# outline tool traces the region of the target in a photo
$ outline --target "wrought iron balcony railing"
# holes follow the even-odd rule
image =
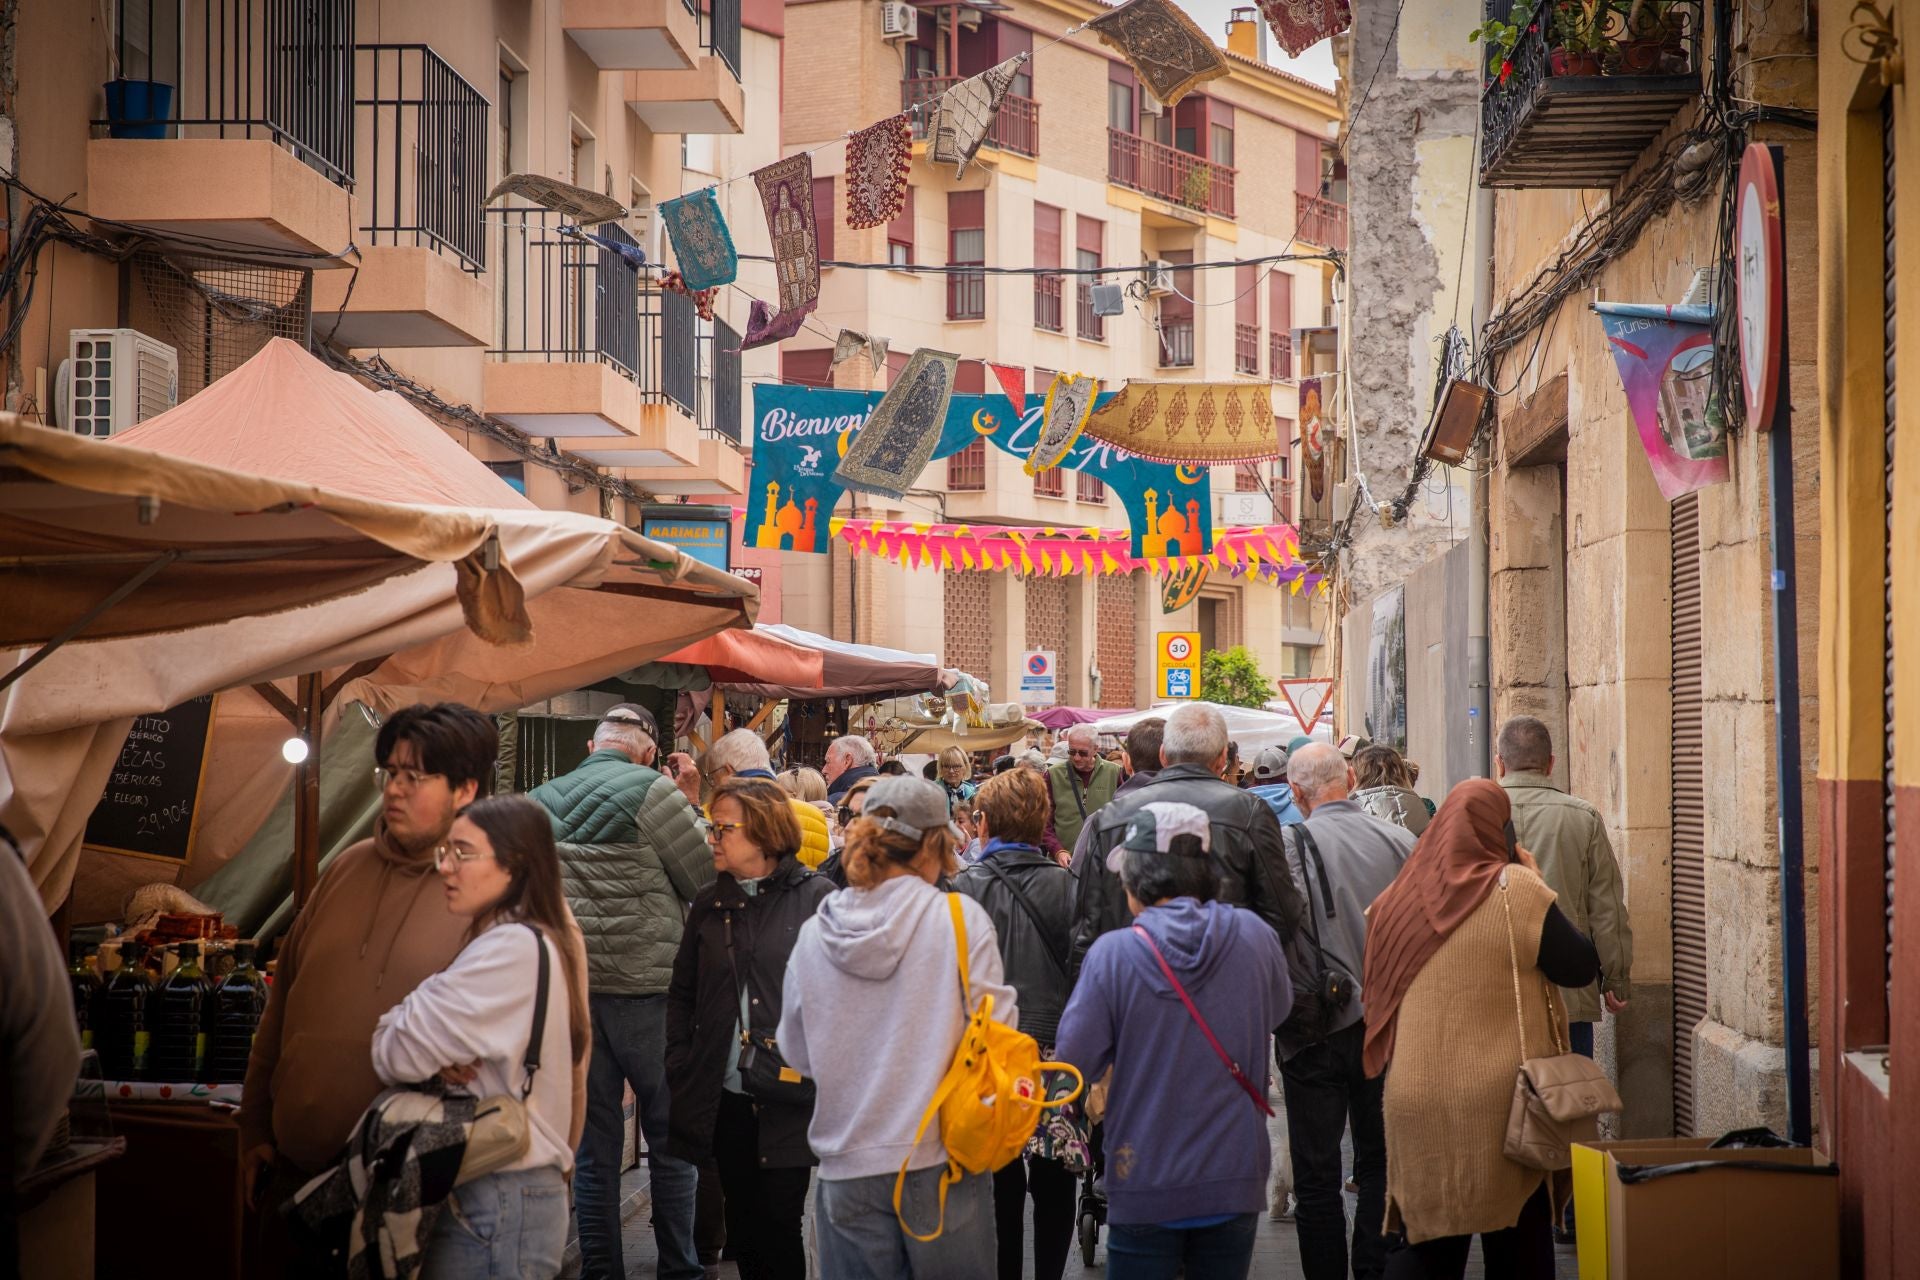
[[[1109,128],[1109,181],[1200,212],[1226,218],[1235,217],[1235,170],[1125,131]]]
[[[469,272],[486,269],[488,240],[481,210],[487,191],[488,101],[430,48],[423,45],[362,45],[356,47],[356,167],[362,230],[369,244],[426,247],[455,256]]]
[[[742,0],[704,0],[702,19],[702,46],[722,59],[738,81],[741,73],[742,21]]]
[[[1568,30],[1568,18],[1584,10],[1568,5],[1563,13],[1548,6],[1524,28],[1504,64],[1491,70],[1482,97],[1482,186],[1509,188],[1611,188],[1700,91],[1700,55],[1704,0],[1620,0],[1600,7],[1596,30]],[[1486,0],[1487,18],[1510,18],[1513,0]]]
[[[1064,318],[1062,277],[1055,275],[1039,275],[1034,277],[1034,324],[1036,328],[1057,333],[1064,331]]]
[[[1159,366],[1165,368],[1186,368],[1195,365],[1195,327],[1192,319],[1162,320],[1159,329]]]
[[[264,138],[277,143],[340,187],[353,187],[353,149],[355,0],[116,0],[117,63],[121,77],[109,91],[106,117],[94,122],[116,138]]]
[[[987,446],[983,439],[975,439],[958,452],[950,456],[947,463],[947,489],[952,492],[982,492],[987,488],[986,452]]]
[[[1039,149],[1039,105],[1034,99],[1008,93],[983,145],[1037,158]],[[921,76],[902,80],[902,110],[910,110],[937,97],[961,81],[962,77]],[[916,138],[924,137],[927,111],[912,116]]]
[[[947,319],[952,320],[983,319],[985,314],[986,275],[967,272],[957,272],[947,275]],[[952,264],[958,266],[974,264]]]

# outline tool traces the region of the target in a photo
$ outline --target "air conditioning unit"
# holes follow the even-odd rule
[[[918,11],[913,5],[900,0],[882,0],[883,38],[890,40],[911,40],[918,36]]]
[[[1140,112],[1142,116],[1159,117],[1165,115],[1166,107],[1152,93],[1143,88],[1140,92]]]
[[[175,348],[135,329],[77,329],[70,331],[64,426],[76,434],[105,438],[171,409],[178,401],[178,360]]]
[[[1174,292],[1173,265],[1165,260],[1149,259],[1142,272],[1142,279],[1150,295],[1157,296],[1167,295]]]

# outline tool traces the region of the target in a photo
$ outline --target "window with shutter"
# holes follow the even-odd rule
[[[1037,202],[1033,207],[1034,215],[1033,265],[1038,269],[1061,267],[1062,241],[1062,209]],[[1036,328],[1056,333],[1063,331],[1062,278],[1059,274],[1035,274],[1034,279],[1034,324]]]
[[[914,188],[910,186],[905,191],[905,201],[901,211],[888,225],[888,263],[895,266],[908,266],[914,264],[915,226],[915,215]]]
[[[834,195],[835,179],[829,176],[813,179],[813,208],[818,256],[823,261],[835,258],[834,235],[837,219]]]
[[[1671,777],[1671,924],[1673,957],[1674,1130],[1678,1136],[1694,1135],[1694,1031],[1707,1014],[1708,978],[1707,968],[1702,687],[1702,626],[1698,495],[1690,492],[1673,501],[1670,511],[1671,558]]]
[[[985,260],[984,191],[961,191],[948,193],[949,265],[957,267],[983,265]],[[947,316],[949,320],[983,319],[985,307],[985,277],[983,273],[956,271],[947,275]]]

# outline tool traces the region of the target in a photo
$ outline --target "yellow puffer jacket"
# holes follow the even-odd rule
[[[801,847],[797,855],[800,862],[809,869],[815,869],[830,856],[830,829],[825,817],[814,804],[795,798],[790,800],[801,829]]]

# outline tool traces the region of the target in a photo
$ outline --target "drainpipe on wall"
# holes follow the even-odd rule
[[[1491,777],[1491,741],[1495,730],[1490,717],[1490,644],[1489,601],[1490,469],[1495,450],[1490,441],[1481,467],[1469,472],[1471,523],[1469,542],[1467,629],[1468,695],[1468,776]],[[1493,201],[1487,191],[1475,190],[1470,197],[1477,200],[1473,253],[1482,269],[1476,271],[1472,327],[1477,341],[1490,317],[1493,287],[1493,248],[1494,226]],[[1480,157],[1475,154],[1473,179],[1476,184]]]

